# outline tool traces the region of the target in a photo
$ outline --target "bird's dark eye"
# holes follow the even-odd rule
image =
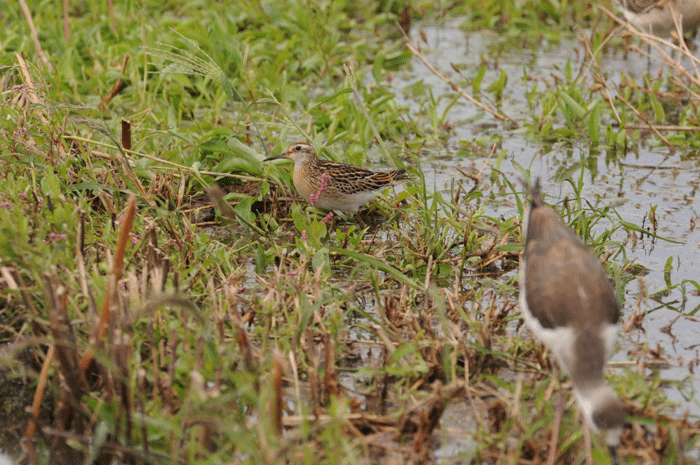
[[[298,145],[294,147],[294,151],[298,151],[297,152],[302,150],[302,147],[299,145]]]

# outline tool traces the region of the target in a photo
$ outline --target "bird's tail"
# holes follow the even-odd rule
[[[539,207],[544,205],[542,198],[540,178],[538,177],[535,181],[534,185],[530,185],[524,180],[524,186],[526,194],[530,197],[532,209],[533,208]]]
[[[395,181],[408,179],[408,177],[407,173],[405,169],[399,169],[392,172],[393,174],[393,180]]]

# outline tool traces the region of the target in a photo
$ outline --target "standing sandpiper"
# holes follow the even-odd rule
[[[551,208],[543,204],[539,179],[533,188],[527,188],[532,200],[524,218],[525,247],[520,269],[520,303],[527,327],[556,355],[560,365],[571,379],[577,401],[588,423],[596,433],[601,431],[613,457],[623,431],[626,415],[624,406],[611,388],[606,385],[603,376],[603,368],[614,347],[620,310],[614,290],[597,258]]]
[[[310,144],[305,142],[295,142],[285,152],[265,159],[267,161],[284,158],[294,162],[294,168],[292,176],[295,188],[301,197],[312,205],[325,210],[335,210],[347,213],[356,213],[361,206],[375,198],[380,190],[406,178],[404,169],[381,172],[375,172],[350,165],[317,158],[316,152]]]
[[[661,37],[668,37],[675,29],[674,16],[682,26],[683,31],[691,31],[700,25],[700,1],[696,0],[617,0],[627,21],[643,32],[651,33]]]

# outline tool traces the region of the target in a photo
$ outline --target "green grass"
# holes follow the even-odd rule
[[[54,71],[42,63],[19,5],[0,1],[6,34],[0,45],[0,90],[3,98],[0,137],[0,327],[3,404],[1,449],[30,463],[55,463],[57,453],[82,463],[325,463],[431,462],[437,445],[429,439],[448,403],[468,401],[476,421],[470,461],[511,463],[545,456],[552,415],[550,403],[559,384],[539,348],[517,334],[517,255],[521,246],[522,185],[494,170],[483,174],[477,187],[462,177],[434,193],[427,184],[421,161],[445,150],[449,110],[459,97],[436,97],[430,89],[414,89],[426,111],[414,115],[399,104],[392,74],[416,66],[395,25],[405,8],[415,24],[459,17],[467,30],[494,29],[511,45],[514,37],[533,43],[573,35],[570,23],[597,24],[600,14],[588,5],[546,2],[435,4],[431,2],[129,2],[115,6],[113,23],[106,3],[89,1],[68,5],[69,41],[64,38],[61,4],[51,1],[31,5],[40,43]],[[568,66],[558,84],[534,86],[527,96],[532,114],[502,131],[523,131],[538,143],[585,143],[615,151],[640,143],[641,133],[623,129],[637,118],[624,102],[605,100],[605,88],[581,84],[599,73],[579,74]],[[287,167],[261,163],[262,159],[305,137],[326,157],[359,165],[406,166],[413,180],[400,192],[389,191],[360,218],[321,220],[326,214],[295,201]],[[614,208],[585,202],[579,197],[589,168],[584,161],[573,171],[558,173],[577,196],[555,206],[570,225],[600,254],[606,254],[621,297],[631,276],[625,249],[630,236],[647,231],[620,218]],[[679,457],[698,440],[687,424],[660,417],[669,402],[642,389],[649,380],[624,370],[611,379],[637,417],[649,419],[648,436],[674,439],[661,453]],[[629,104],[658,123],[674,117],[680,125],[697,121],[694,106],[673,107],[681,92],[661,94],[659,80],[642,83],[623,81],[618,90]],[[576,406],[568,408],[560,439],[562,457],[579,464],[584,454]],[[500,105],[513,76],[484,82],[484,70],[466,70],[475,91]],[[44,381],[47,389],[39,398],[39,431],[30,435],[27,409]],[[464,141],[464,150],[489,152],[490,140]],[[695,133],[675,135],[670,141],[692,148],[697,144]],[[112,312],[103,338],[97,335],[103,304]],[[130,195],[137,204],[132,227],[126,228]],[[123,119],[130,128],[131,149],[124,148]],[[78,363],[91,353],[97,362],[85,371]],[[486,213],[499,204],[509,206],[505,215]],[[121,230],[127,235],[123,257],[118,250]],[[97,109],[119,80],[118,93]],[[115,258],[124,260],[112,285]],[[497,169],[508,154],[501,151],[494,158]],[[22,451],[18,442],[29,435],[31,444]],[[442,98],[453,102],[438,115]]]

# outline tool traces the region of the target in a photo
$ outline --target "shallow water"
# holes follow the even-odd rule
[[[462,140],[469,147],[479,138],[502,134],[501,147],[509,153],[499,170],[513,182],[517,182],[520,175],[513,162],[530,169],[533,177],[541,177],[547,201],[552,204],[565,197],[574,198],[571,185],[554,181],[556,175],[571,170],[575,180],[580,175],[579,164],[585,168],[583,196],[594,206],[613,205],[624,221],[649,227],[649,212],[655,205],[659,236],[671,238],[677,243],[643,237],[633,244],[623,231],[616,232],[612,239],[624,242],[628,257],[649,271],[635,278],[626,286],[623,313],[623,325],[635,309],[641,288],[648,295],[684,280],[700,281],[697,270],[700,262],[700,210],[695,199],[700,181],[700,164],[696,153],[671,152],[666,146],[652,147],[641,143],[634,153],[607,155],[603,146],[595,149],[579,144],[542,144],[526,140],[524,130],[513,130],[464,99],[460,100],[447,111],[447,121],[455,127],[449,134],[446,153],[434,154],[434,160],[425,160],[423,167],[428,185],[434,184],[437,190],[448,188],[453,177],[463,176],[453,167],[485,169],[483,177],[487,186],[495,160],[488,160],[482,155],[475,157],[455,156]],[[540,43],[533,49],[522,49],[516,45],[504,46],[503,39],[491,32],[469,33],[460,30],[457,22],[421,27],[427,38],[427,44],[421,41],[417,26],[411,33],[412,40],[421,46],[429,61],[471,94],[471,85],[453,71],[451,64],[456,65],[466,77],[473,77],[483,62],[490,63],[481,88],[497,80],[502,70],[508,74],[507,94],[500,109],[521,125],[533,119],[526,95],[536,84],[540,90],[553,81],[552,76],[561,76],[569,58],[574,71],[581,66],[584,50],[579,41],[563,39],[557,43]],[[659,346],[668,365],[660,370],[661,378],[672,381],[685,381],[682,386],[670,385],[665,388],[668,398],[679,404],[671,416],[682,417],[687,411],[695,418],[700,417],[700,406],[694,397],[700,381],[688,364],[697,361],[700,344],[700,296],[692,285],[674,288],[662,296],[641,301],[640,311],[647,312],[641,328],[619,333],[619,351],[611,358],[616,361],[637,360],[629,352],[639,344],[654,348]],[[394,74],[392,85],[405,91],[398,101],[412,112],[424,111],[421,105],[425,98],[411,96],[417,87],[430,88],[434,96],[439,99],[438,115],[446,111],[454,92],[415,57],[412,69]],[[601,64],[611,82],[619,81],[622,72],[639,78],[648,67],[635,55],[612,51],[602,54]],[[515,207],[492,205],[494,211],[504,215],[517,214]],[[667,333],[660,330],[676,318],[675,322]],[[670,256],[670,277],[663,272]],[[499,186],[489,186],[500,191]]]

